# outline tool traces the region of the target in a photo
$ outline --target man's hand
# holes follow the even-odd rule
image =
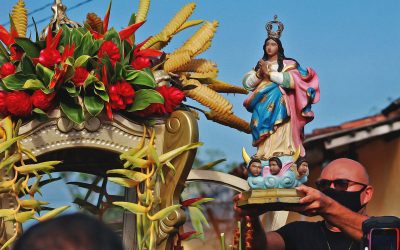
[[[321,215],[325,214],[327,210],[335,201],[318,190],[304,185],[299,186],[295,189],[303,193],[304,193],[304,197],[300,199],[300,206],[292,207],[288,210],[298,212],[307,216],[312,216]]]

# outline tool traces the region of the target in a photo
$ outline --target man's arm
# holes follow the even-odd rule
[[[306,195],[299,201],[303,206],[290,209],[292,210],[310,216],[320,215],[330,224],[338,228],[343,232],[348,235],[352,238],[359,241],[361,240],[363,235],[362,228],[362,224],[368,217],[364,215],[354,212],[343,206],[329,197],[317,190],[303,185],[295,189],[303,193]]]

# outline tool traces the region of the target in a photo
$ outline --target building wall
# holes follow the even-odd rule
[[[368,206],[368,213],[371,215],[392,215],[400,217],[400,182],[399,184],[400,176],[400,138],[398,138],[386,141],[382,139],[376,140],[357,149],[359,160],[366,167],[370,177],[370,182],[375,189],[373,198],[371,202]]]

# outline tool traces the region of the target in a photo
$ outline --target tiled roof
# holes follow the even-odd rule
[[[333,134],[344,132],[353,131],[358,129],[383,123],[388,122],[395,120],[400,119],[400,98],[393,102],[387,107],[379,114],[358,119],[346,122],[339,125],[322,128],[314,129],[311,134],[306,134],[306,139],[314,139],[314,137],[318,137]]]

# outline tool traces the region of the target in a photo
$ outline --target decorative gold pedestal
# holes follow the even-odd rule
[[[285,210],[285,207],[298,205],[300,199],[305,195],[303,195],[295,189],[267,189],[263,190],[253,190],[247,191],[242,193],[242,198],[238,202],[238,206],[245,208],[258,208],[265,209],[269,211]]]

